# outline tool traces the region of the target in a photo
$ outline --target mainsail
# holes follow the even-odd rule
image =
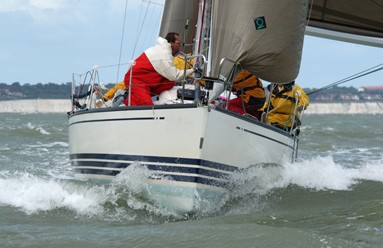
[[[187,53],[192,52],[192,48],[193,40],[195,33],[195,26],[197,21],[198,13],[198,4],[199,0],[167,0],[165,4],[164,9],[161,25],[160,32],[160,37],[165,37],[168,32],[175,32],[180,34],[182,40],[185,45],[184,50]]]
[[[327,1],[319,0],[314,0],[310,5],[310,13],[308,25],[313,27],[359,35],[383,38],[383,0],[325,0]]]
[[[308,26],[306,29],[306,34],[320,37],[366,45],[370,46],[383,47],[383,0],[325,0],[314,0],[310,2],[309,11],[309,19]]]

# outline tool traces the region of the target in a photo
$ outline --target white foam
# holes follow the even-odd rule
[[[146,182],[147,178],[151,175],[151,172],[144,166],[143,166],[136,162],[131,164],[124,170],[115,177],[112,182],[112,185],[119,186],[117,187],[123,186],[127,188],[129,188],[132,193],[139,194],[146,193],[147,191]]]
[[[359,179],[371,180],[372,181],[383,182],[383,163],[381,162],[374,162],[372,163],[368,163],[366,164],[362,167],[359,170],[360,176],[359,174]]]
[[[1,177],[0,182],[1,193],[0,196],[0,204],[19,208],[28,214],[37,213],[35,212],[53,210],[59,208],[66,208],[74,211],[80,214],[88,214],[92,215],[102,212],[101,204],[105,201],[105,194],[102,194],[103,188],[101,187],[94,187],[90,188],[86,187],[78,187],[76,184],[66,183],[59,181],[37,178],[27,174],[16,176],[7,176],[5,179]]]
[[[36,128],[36,130],[40,131],[41,134],[46,135],[50,135],[50,132],[47,131],[41,127],[37,127],[39,128]]]
[[[361,180],[366,180],[383,182],[383,165],[382,161],[367,162],[358,168],[349,168],[345,165],[336,164],[331,156],[326,157],[318,157],[297,163],[284,165],[284,174],[283,176],[289,183],[298,185],[303,187],[312,188],[319,190],[331,189],[334,190],[349,190],[350,188]]]
[[[118,189],[124,189],[126,194],[128,193],[127,197],[124,197],[128,206],[133,209],[138,210],[145,210],[158,215],[175,215],[176,213],[169,212],[169,211],[156,202],[156,196],[151,195],[148,183],[147,182],[148,178],[152,178],[154,177],[158,178],[163,177],[155,172],[150,170],[145,166],[137,162],[131,164],[124,170],[113,179],[112,184],[113,188],[119,191]]]
[[[3,146],[0,146],[0,151],[10,151],[11,150],[8,146],[8,144],[7,144]]]
[[[140,164],[132,164],[115,178],[111,183],[106,185],[92,184],[70,180],[64,180],[57,178],[46,177],[42,178],[34,176],[25,172],[19,173],[4,171],[0,171],[0,205],[18,208],[24,212],[30,214],[64,208],[81,215],[91,215],[105,216],[109,211],[104,205],[113,206],[115,212],[108,218],[134,218],[128,214],[129,209],[147,211],[154,214],[164,216],[174,215],[153,202],[147,188],[147,178],[156,174]],[[233,176],[234,184],[230,194],[234,197],[241,197],[254,194],[264,195],[278,188],[285,188],[291,185],[317,190],[351,190],[352,186],[364,180],[383,182],[383,164],[382,160],[365,163],[357,168],[351,168],[335,163],[332,157],[317,157],[299,162],[275,166],[255,166],[241,173],[237,173]]]
[[[27,128],[31,129],[32,130],[36,129],[35,128],[34,124],[33,126],[29,121],[27,124]]]
[[[68,143],[64,142],[51,142],[53,143],[49,143],[45,144],[39,143],[36,145],[28,145],[28,147],[32,147],[39,148],[39,147],[44,148],[61,147],[68,147],[69,145]]]
[[[39,131],[41,134],[46,135],[50,135],[50,132],[47,131],[41,127],[37,127],[32,124],[29,122],[27,124],[27,128],[30,128],[28,129]]]
[[[362,180],[368,180],[372,181],[383,182],[383,161],[367,162],[358,168],[351,168],[335,163],[331,156],[323,157],[318,157],[294,163],[287,163],[282,165],[262,166],[255,166],[244,172],[238,173],[234,175],[235,186],[234,195],[245,195],[250,193],[265,194],[276,188],[284,188],[290,185],[296,185],[305,188],[317,190],[350,190],[352,186],[358,183]]]
[[[148,175],[154,174],[144,166],[137,164],[133,164],[117,176],[112,182],[107,184],[91,183],[74,180],[68,176],[66,180],[55,176],[51,177],[37,177],[25,172],[21,173],[6,171],[0,171],[0,205],[15,207],[28,214],[34,214],[43,211],[50,211],[63,208],[73,211],[77,214],[89,216],[98,216],[115,220],[135,218],[135,216],[129,216],[128,209],[139,210],[144,210],[162,216],[169,216],[173,214],[151,201],[147,189],[147,181]],[[110,209],[104,206],[114,206],[114,212],[110,213]]]
[[[337,164],[333,161],[332,157],[318,157],[313,159],[307,160],[297,163],[284,165],[283,178],[289,184],[294,184],[303,187],[308,188],[312,188],[318,190],[328,189],[339,190],[347,190],[351,186],[356,183],[358,173],[358,169],[347,169]]]

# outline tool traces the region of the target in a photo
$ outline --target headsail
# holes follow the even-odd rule
[[[213,1],[212,16],[212,59],[212,75],[217,77],[219,61],[223,58],[227,58],[234,61],[238,61],[244,67],[260,78],[268,81],[281,83],[295,80],[299,72],[301,57],[308,5],[308,0],[286,0],[282,1],[270,0],[243,0],[239,1],[225,0]]]

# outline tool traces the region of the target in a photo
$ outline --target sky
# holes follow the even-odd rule
[[[60,84],[70,82],[74,73],[83,77],[85,72],[90,70],[95,66],[100,66],[99,78],[103,83],[115,83],[122,79],[128,67],[127,63],[136,57],[147,48],[155,44],[161,18],[163,0],[151,0],[152,4],[147,0],[128,0],[127,5],[126,26],[124,27],[125,0],[0,0],[0,83],[12,84],[17,81],[21,84],[54,83]],[[305,36],[301,66],[300,72],[296,81],[303,88],[320,88],[362,71],[383,63],[383,48],[379,48],[331,40],[309,36]],[[354,87],[383,85],[383,70],[367,76],[341,85]],[[116,66],[119,62],[123,63],[120,67]]]

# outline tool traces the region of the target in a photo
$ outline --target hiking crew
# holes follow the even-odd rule
[[[306,109],[309,104],[309,98],[299,85],[295,85],[295,81],[284,85],[278,85],[270,92],[271,96],[270,104],[269,106],[267,101],[262,109],[264,112],[268,110],[267,116],[267,120],[263,119],[268,123],[282,129],[289,130],[294,122],[294,126],[300,125],[300,112],[305,109]],[[296,108],[296,103],[298,103],[297,110],[295,114],[294,112]]]

